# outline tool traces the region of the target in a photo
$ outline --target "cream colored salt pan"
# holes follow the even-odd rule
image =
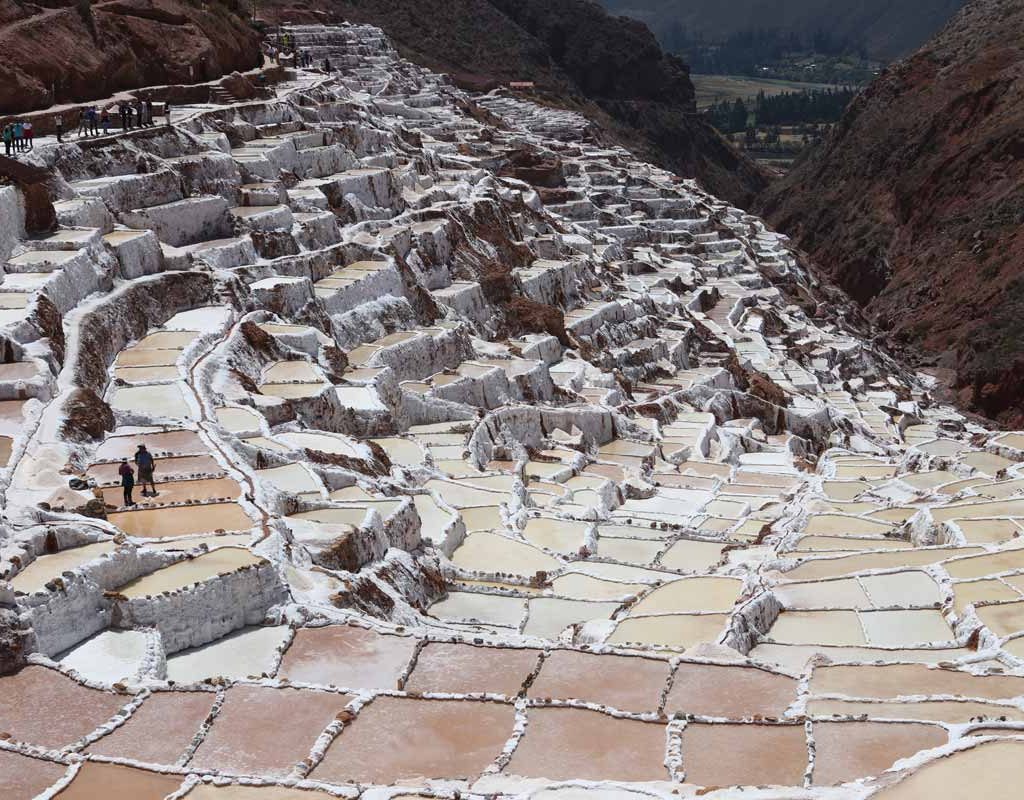
[[[347,436],[305,432],[289,432],[287,433],[275,434],[274,438],[295,449],[308,449],[329,454],[361,458],[366,456],[359,444]]]
[[[507,573],[529,578],[541,571],[551,572],[558,569],[561,565],[559,561],[531,545],[492,533],[476,532],[467,536],[464,542],[454,553],[452,557],[453,563],[464,569],[489,573]]]
[[[113,541],[104,541],[65,550],[54,554],[40,556],[9,580],[14,590],[21,593],[30,594],[44,589],[46,583],[65,572],[74,570],[95,559],[114,551],[116,546]]]
[[[604,580],[577,573],[568,573],[552,580],[552,589],[555,594],[573,599],[590,600],[620,600],[626,597],[638,594],[650,587],[644,584],[624,583]]]
[[[300,360],[278,361],[264,369],[262,382],[267,384],[280,383],[286,383],[294,381],[309,383],[323,383],[323,377],[317,368],[308,361]]]
[[[731,611],[742,591],[742,581],[730,578],[710,577],[695,577],[677,580],[655,589],[631,608],[629,616],[638,616],[669,613],[684,613],[702,611]]]
[[[990,482],[983,484],[979,484],[975,486],[976,491],[988,498],[999,499],[1003,499],[1010,498],[1024,491],[1024,477],[1011,480],[1006,480]]]
[[[565,482],[565,487],[571,490],[592,489],[599,489],[606,481],[605,479],[598,477],[583,475],[577,475]]]
[[[260,386],[260,392],[264,395],[287,400],[303,399],[317,396],[330,385],[326,383],[268,383]]]
[[[375,499],[376,495],[370,493],[358,485],[351,486],[336,490],[330,493],[331,500],[350,501],[362,501]]]
[[[987,478],[979,477],[972,478],[961,480],[943,486],[937,491],[943,495],[952,496],[969,488],[978,487],[983,487],[991,485],[991,481]]]
[[[515,480],[514,476],[508,475],[493,475],[476,477],[466,480],[465,485],[492,491],[505,493],[511,491],[515,484]],[[438,449],[438,448],[432,446],[430,450],[433,457]],[[464,448],[460,445],[457,449],[461,452]]]
[[[618,607],[618,603],[569,600],[541,597],[528,600],[528,619],[523,631],[525,635],[551,639],[556,639],[563,630],[571,625],[597,619],[609,619]]]
[[[931,513],[936,522],[943,522],[953,519],[973,519],[985,517],[999,517],[1024,516],[1024,498],[1015,500],[1004,500],[988,502],[966,502],[932,509]]]
[[[800,536],[796,542],[796,550],[786,554],[798,558],[798,552],[811,551],[811,554],[824,553],[831,551],[841,551],[850,552],[874,550],[908,550],[913,548],[913,544],[908,541],[889,538],[868,538],[836,536],[832,537],[820,536]]]
[[[128,349],[133,350],[156,349],[172,349],[181,350],[191,344],[199,335],[199,331],[158,331],[148,335]]]
[[[812,716],[856,716],[865,715],[870,718],[881,719],[903,719],[945,722],[952,724],[966,724],[976,717],[997,718],[1004,716],[1010,720],[1019,721],[1024,720],[1024,712],[1014,707],[969,701],[886,702],[877,703],[823,699],[813,699],[808,702],[807,713]]]
[[[711,462],[685,461],[679,465],[678,469],[680,473],[692,473],[701,476],[728,479],[731,473],[732,469],[730,465]]]
[[[500,507],[496,506],[466,507],[458,512],[464,523],[468,532],[498,530],[502,529],[503,525],[500,512]]]
[[[214,578],[220,574],[233,572],[245,567],[255,566],[267,562],[246,549],[229,547],[218,549],[191,559],[176,563],[131,581],[115,589],[118,594],[130,599],[157,595],[196,584]]]
[[[187,537],[156,542],[146,542],[142,545],[147,549],[162,551],[171,550],[190,551],[204,544],[210,549],[221,547],[248,547],[252,540],[252,535],[248,533],[241,534],[225,534]]]
[[[245,431],[260,431],[262,416],[251,410],[237,407],[224,407],[216,410],[216,416],[219,424],[232,433],[237,433]]]
[[[972,467],[982,473],[990,476],[994,476],[999,472],[1012,466],[1015,462],[996,454],[980,451],[967,454],[961,458],[961,463],[965,464]]]
[[[1001,446],[1007,447],[1020,450],[1024,450],[1024,433],[1018,433],[1013,432],[1000,434],[992,441]]]
[[[868,516],[872,519],[900,524],[910,519],[914,514],[918,513],[919,509],[910,507],[893,507],[891,508],[883,509],[873,512]]]
[[[425,483],[425,488],[437,494],[449,505],[455,508],[460,508],[476,506],[499,505],[507,499],[507,494],[479,489],[464,484],[447,481],[432,480]]]
[[[566,572],[585,574],[600,578],[630,582],[637,581],[660,581],[664,582],[675,580],[678,576],[673,573],[627,565],[593,561],[577,561],[572,563]]]
[[[252,527],[253,521],[238,503],[210,503],[202,505],[181,506],[169,508],[145,508],[134,511],[121,511],[108,515],[108,520],[130,536],[154,539],[161,539],[165,537],[212,533],[216,531],[244,531]]]
[[[345,508],[329,508],[289,515],[286,519],[298,519],[328,525],[348,525],[360,527],[366,515],[368,509],[364,506]]]
[[[614,631],[607,641],[611,644],[646,644],[663,647],[688,649],[702,642],[717,642],[724,631],[728,621],[728,616],[723,614],[681,615],[676,614],[652,617],[630,617],[619,622]]]
[[[258,677],[273,670],[277,656],[277,651],[289,637],[289,626],[280,625],[244,628],[207,645],[180,652],[167,659],[167,679],[184,684],[197,682],[207,678],[220,676],[238,681],[251,676]]]
[[[976,608],[976,612],[981,622],[989,628],[996,636],[1003,637],[1024,631],[1024,600],[1016,602],[985,606]]]
[[[930,548],[924,549],[864,554],[834,558],[810,560],[783,574],[786,580],[812,580],[872,570],[923,566],[940,562],[954,556],[970,555],[979,552],[979,548]]]
[[[913,474],[909,474],[900,476],[900,480],[914,488],[923,490],[932,489],[945,484],[958,480],[958,476],[954,473],[943,470],[931,471]]]
[[[982,579],[978,580],[954,583],[954,595],[956,607],[962,614],[967,605],[976,603],[1009,602],[1020,600],[1021,596],[1018,592],[998,579]]]
[[[921,451],[933,456],[944,457],[952,457],[970,448],[968,444],[950,439],[935,439],[933,441],[915,445]]]
[[[764,643],[756,646],[748,653],[751,659],[760,663],[774,665],[793,672],[802,671],[809,659],[819,654],[823,654],[837,662],[868,662],[879,661],[935,664],[946,661],[951,661],[971,655],[972,651],[955,648],[913,649],[878,649],[863,647],[834,647],[815,645],[795,645]]]
[[[858,481],[823,481],[823,488],[824,492],[830,499],[844,501],[848,501],[853,500],[861,494],[871,488],[869,484]]]
[[[1024,547],[1012,547],[995,553],[947,561],[944,566],[949,575],[955,579],[977,578],[1000,573],[1024,569]]]
[[[836,468],[835,474],[836,478],[846,480],[863,479],[871,481],[878,480],[894,476],[897,470],[896,466],[869,466],[847,465],[840,464]]]
[[[141,668],[148,649],[149,636],[145,632],[135,631],[107,630],[90,638],[64,654],[58,659],[62,667],[75,670],[84,679],[109,684],[122,680],[133,680]]]
[[[480,475],[480,470],[466,461],[462,460],[443,460],[441,461],[435,461],[435,466],[440,472],[453,478],[460,478],[476,476]],[[488,501],[480,501],[485,503]]]
[[[372,440],[384,449],[390,461],[394,464],[411,467],[421,465],[424,460],[424,455],[419,445],[414,440],[397,438],[385,438]]]
[[[601,536],[599,540],[598,547],[598,553],[600,557],[630,564],[643,565],[651,564],[665,547],[665,542],[615,538]]]
[[[768,635],[777,643],[791,643],[795,644],[812,643],[823,645],[848,646],[859,646],[868,644],[857,612],[849,610],[837,610],[833,611],[791,611],[780,614]]]
[[[296,493],[314,492],[319,493],[323,487],[318,478],[310,472],[308,468],[301,464],[290,464],[284,466],[261,470],[256,470],[255,474],[259,479],[270,483],[285,492]]]
[[[237,499],[241,493],[241,488],[237,482],[230,478],[221,478],[201,479],[178,481],[163,481],[158,484],[159,494],[157,500],[162,503],[189,503],[229,499]],[[119,505],[123,500],[121,487],[102,488],[103,499],[109,505]],[[136,501],[145,507],[152,498],[138,497]],[[159,460],[156,467],[159,471]]]
[[[873,535],[882,536],[892,530],[893,525],[868,519],[829,514],[820,514],[811,516],[804,530],[804,534],[829,536],[844,535]]]
[[[948,642],[956,638],[940,612],[936,610],[886,610],[861,612],[860,617],[869,644],[873,646],[894,647]]]
[[[269,450],[275,452],[287,452],[288,448],[266,437],[259,436],[247,438],[242,440],[253,446]]]
[[[524,599],[514,597],[464,592],[449,592],[447,597],[431,606],[428,613],[437,619],[460,620],[477,620],[481,622],[501,626],[518,628],[526,614],[526,604]]]
[[[935,581],[923,571],[908,571],[892,574],[860,577],[860,581],[876,607],[909,606],[930,606],[941,603],[942,596]]]
[[[571,469],[564,464],[532,461],[528,461],[524,467],[524,474],[533,478],[557,480],[567,478],[571,476]]]
[[[988,800],[1017,800],[1024,777],[1024,740],[997,740],[985,742],[975,747],[944,758],[937,759],[921,767],[903,781],[883,789],[872,796],[873,800],[920,800],[924,798],[984,798]]]
[[[787,609],[817,609],[830,608],[863,609],[871,607],[871,603],[858,580],[851,578],[837,580],[805,583],[782,584],[772,589],[776,597]]]
[[[706,571],[712,569],[721,559],[724,546],[716,543],[691,540],[677,540],[660,559],[660,565],[668,569],[684,571]]]
[[[421,535],[432,543],[438,545],[444,541],[444,532],[449,525],[456,520],[456,516],[450,512],[438,506],[430,495],[416,495],[412,498],[421,522]]]
[[[174,366],[182,352],[178,350],[126,350],[119,353],[114,362],[116,367],[145,367]]]
[[[186,400],[179,382],[164,385],[119,387],[115,388],[111,404],[114,409],[138,414],[149,417],[153,416],[180,419],[191,419],[194,415]]]
[[[658,524],[640,525],[631,525],[607,523],[599,523],[599,534],[604,537],[627,539],[662,540],[676,535],[675,531],[664,529]]]
[[[129,384],[134,384],[171,381],[177,379],[180,374],[178,368],[174,366],[157,366],[155,367],[119,367],[114,370],[115,377]]]
[[[575,555],[583,545],[588,524],[576,521],[538,517],[529,519],[523,532],[524,538],[535,545],[565,555]]]

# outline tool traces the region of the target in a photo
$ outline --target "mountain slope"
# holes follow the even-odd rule
[[[103,0],[94,3],[53,0],[44,7],[20,0],[0,0],[0,113],[17,113],[49,106],[54,103],[78,102],[108,97],[117,91],[147,85],[211,80],[231,71],[248,69],[260,64],[259,39],[237,1],[204,3],[202,10],[186,0]]]
[[[761,197],[757,210],[796,240],[827,273],[877,317],[893,344],[943,373],[956,388],[960,401],[974,410],[1012,423],[1024,422],[1024,4],[1018,0],[973,0],[935,39],[909,59],[890,68],[855,101],[827,141]]]
[[[775,0],[601,0],[612,13],[628,15],[644,21],[659,35],[674,25],[680,26],[691,33],[714,39],[743,31],[768,30],[791,31],[808,37],[823,29],[837,38],[863,41],[870,56],[887,62],[910,52],[930,37],[964,4],[964,0],[790,0],[783,2]]]
[[[684,63],[663,53],[652,33],[640,22],[608,15],[594,0],[417,0],[400,4],[390,0],[312,0],[300,6],[275,2],[260,13],[272,21],[349,21],[379,25],[409,59],[448,73],[464,88],[487,89],[512,81],[535,81],[541,100],[579,110],[601,123],[617,141],[644,157],[684,175],[698,177],[711,192],[744,206],[769,182],[766,174],[751,161],[737,154],[705,121],[695,115],[694,90]]]

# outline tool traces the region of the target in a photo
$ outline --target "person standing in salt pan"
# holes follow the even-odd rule
[[[141,487],[143,496],[150,496],[154,497],[158,495],[155,485],[154,478],[155,460],[144,444],[139,444],[134,456],[134,460],[138,468],[139,480]],[[146,488],[147,484],[151,487],[151,491],[147,493]]]
[[[126,458],[122,460],[119,470],[124,497],[124,506],[133,506],[137,504],[133,501],[132,493],[135,483],[134,473]]]

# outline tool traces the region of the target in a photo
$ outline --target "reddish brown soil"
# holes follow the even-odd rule
[[[20,0],[3,0],[0,7],[0,113],[17,113],[62,103],[104,98],[118,91],[148,85],[203,82],[233,71],[251,69],[259,64],[258,36],[247,20],[245,10],[234,0],[202,4],[207,10],[183,0],[103,0],[99,2],[58,0],[40,6]]]
[[[759,198],[757,210],[793,237],[823,270],[873,315],[896,352],[949,379],[963,407],[1017,427],[1024,423],[1024,190],[1024,136],[1021,131],[1024,94],[1024,6],[1016,0],[973,0],[936,38],[910,58],[889,69],[856,100],[825,143]]]

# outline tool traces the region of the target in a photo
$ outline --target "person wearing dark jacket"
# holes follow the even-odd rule
[[[132,494],[135,484],[134,472],[126,459],[122,459],[122,461],[118,471],[121,478],[121,485],[123,489],[124,501],[124,506],[135,506],[136,504],[133,499]]]
[[[155,462],[152,455],[148,450],[144,444],[139,444],[134,457],[134,461],[138,468],[138,475],[141,486],[143,496],[157,496],[158,493],[155,486],[154,477]],[[146,488],[147,484],[151,487],[151,491],[147,493]]]

